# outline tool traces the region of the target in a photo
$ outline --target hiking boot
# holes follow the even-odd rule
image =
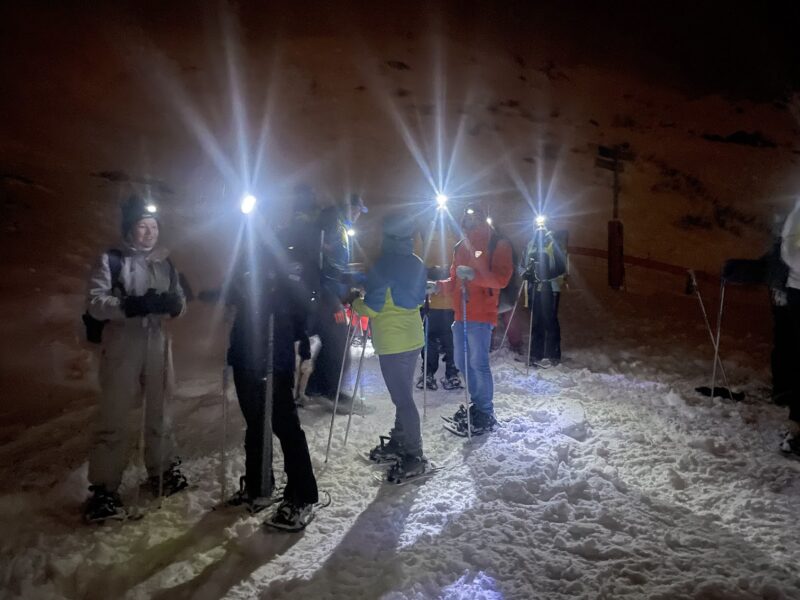
[[[245,476],[241,476],[239,482],[239,490],[233,494],[230,498],[225,501],[225,505],[231,507],[238,507],[244,505],[250,513],[255,514],[270,506],[276,502],[275,498],[259,497],[252,497],[246,490],[246,480]]]
[[[438,389],[438,385],[435,379],[435,374],[428,374],[426,381],[427,381],[427,389],[430,390],[435,391]],[[424,376],[420,375],[417,380],[415,385],[417,389],[423,389],[423,377]]]
[[[148,484],[154,497],[159,496],[159,492],[165,497],[170,496],[188,487],[188,482],[186,478],[178,468],[181,463],[180,459],[176,459],[163,473],[161,482],[159,476],[152,476],[148,478]]]
[[[93,493],[86,501],[83,508],[83,518],[86,523],[99,523],[109,520],[123,520],[127,517],[127,513],[125,509],[118,493],[109,491],[102,485],[91,485],[88,489]]]
[[[394,461],[403,454],[402,448],[402,444],[390,436],[380,436],[380,441],[379,445],[372,449],[369,453],[369,459],[374,462],[379,463],[385,463]]]
[[[471,436],[482,435],[493,430],[497,422],[493,415],[481,412],[473,405],[470,406],[470,421],[469,423]],[[462,404],[451,420],[455,426],[459,434],[467,436],[467,417],[465,408]]]

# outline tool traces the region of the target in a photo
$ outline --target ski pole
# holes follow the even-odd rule
[[[262,449],[261,460],[261,478],[260,495],[264,497],[271,497],[273,489],[272,464],[273,455],[272,434],[272,425],[274,374],[273,362],[274,346],[274,311],[270,310],[267,329],[267,344],[265,356],[265,382]]]
[[[716,358],[715,362],[718,363],[726,386],[729,390],[731,389],[728,380],[724,367],[716,347],[715,339],[713,331],[711,327],[707,312],[698,287],[694,271],[690,269],[687,272],[689,278],[688,285],[689,287],[688,292],[694,291],[699,303],[708,334],[712,345],[715,349]],[[713,388],[710,392],[713,398]]]
[[[524,285],[523,283],[520,287],[515,305],[513,306],[509,320],[506,326],[500,343],[496,350],[497,352],[502,348],[505,341],[515,314],[519,301],[521,297]]]
[[[227,494],[227,465],[226,446],[227,432],[228,410],[229,369],[227,365],[223,367],[222,378],[222,392],[221,396],[222,408],[222,441],[220,451],[220,489],[221,499],[220,503],[224,504]]]
[[[470,404],[470,398],[469,383],[468,379],[469,367],[468,341],[467,336],[468,332],[467,323],[467,290],[466,281],[462,280],[462,310],[463,326],[464,348],[465,397],[467,421],[467,437],[471,442],[471,427]]]
[[[423,419],[426,418],[427,410],[427,373],[428,351],[428,337],[429,315],[429,310],[430,304],[428,295],[426,295],[424,305],[423,331],[424,335],[423,358]]]
[[[159,456],[158,509],[162,507],[164,475],[164,453],[165,431],[165,415],[167,408],[168,389],[169,385],[168,377],[169,355],[169,338],[166,332],[162,326],[161,330],[164,341],[162,351],[163,356],[162,367],[162,385],[161,404],[160,427]]]
[[[353,392],[353,400],[350,407],[346,429],[344,440],[344,445],[347,444],[348,437],[355,404],[355,399],[358,393],[362,374],[362,370],[366,347],[367,339],[367,328],[363,328],[362,341],[362,346],[357,369]]]
[[[138,444],[140,458],[146,482],[148,476],[145,455],[145,435],[147,408],[147,395],[146,391],[148,382],[147,378],[148,362],[151,344],[150,334],[150,329],[147,323],[145,322],[146,331],[144,359],[145,385],[142,391],[142,400],[141,419]],[[140,485],[136,485],[134,505],[141,509],[144,507],[140,505]]]
[[[342,307],[342,311],[348,324],[347,332],[337,388],[335,398],[326,450],[325,461],[326,464],[328,461],[335,418],[342,386],[345,367],[347,355],[350,350],[352,324],[352,320],[347,318],[346,313]]]
[[[531,359],[531,353],[533,334],[533,299],[529,289],[534,286],[531,284],[526,284],[529,313],[529,325],[528,332],[529,336],[526,360],[526,378],[529,374],[530,365]]]
[[[714,388],[716,381],[716,372],[717,362],[721,361],[719,357],[719,352],[722,318],[723,314],[725,290],[725,280],[721,278],[720,295],[720,304],[717,319],[717,324],[716,335],[714,343],[714,348],[715,352],[712,370],[711,391],[711,397],[714,398]],[[726,380],[726,386],[729,392],[731,392]]]

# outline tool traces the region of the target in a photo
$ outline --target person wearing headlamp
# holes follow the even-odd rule
[[[521,267],[523,279],[527,282],[529,304],[532,314],[530,333],[531,338],[529,363],[545,369],[561,362],[561,338],[558,314],[560,295],[566,273],[566,250],[559,245],[547,227],[544,215],[537,215],[535,219],[535,231],[527,246]]]
[[[493,402],[493,382],[489,358],[492,331],[497,322],[500,291],[507,285],[513,274],[513,252],[510,242],[504,238],[495,238],[493,244],[494,229],[488,224],[485,210],[479,204],[470,204],[465,209],[460,223],[464,237],[455,245],[449,279],[432,282],[431,291],[453,297],[455,320],[452,327],[456,365],[462,373],[466,373],[471,400],[469,420],[472,435],[479,435],[491,431],[496,423]],[[463,407],[453,416],[459,431],[467,432],[467,408]],[[465,353],[465,329],[467,340],[467,357]]]

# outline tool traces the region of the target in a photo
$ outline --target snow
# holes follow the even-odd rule
[[[693,298],[640,296],[625,292],[614,294],[597,285],[566,292],[562,304],[565,362],[558,367],[528,373],[506,348],[493,357],[497,413],[502,427],[469,443],[442,430],[440,415],[452,414],[463,399],[461,391],[428,392],[423,432],[426,453],[447,468],[425,481],[394,488],[374,481],[375,468],[356,458],[390,428],[392,408],[370,347],[363,376],[364,406],[357,402],[347,446],[343,442],[347,417],[337,416],[329,463],[323,462],[331,414],[321,399],[300,410],[320,486],[333,500],[301,535],[269,533],[260,526],[263,517],[210,509],[219,499],[221,415],[221,369],[202,361],[179,360],[180,387],[175,397],[177,434],[187,475],[198,487],[168,500],[140,521],[89,528],[79,522],[79,508],[86,492],[86,454],[94,409],[75,406],[22,433],[1,448],[3,493],[0,497],[0,575],[3,598],[245,598],[526,599],[530,598],[781,599],[800,598],[798,518],[800,502],[800,463],[777,454],[777,435],[785,423],[785,410],[768,402],[767,340],[757,335],[723,355],[732,385],[748,395],[742,404],[698,395],[692,388],[708,384],[711,362],[710,344]],[[242,423],[232,390],[229,400],[228,490],[243,469]],[[185,333],[212,321],[200,306],[176,334],[193,357]],[[141,472],[135,460],[126,473],[121,493],[132,504]],[[732,349],[743,320],[731,316],[731,327],[723,332],[723,350]],[[218,357],[224,348],[224,334],[209,337]],[[52,312],[59,312],[60,300],[52,300]]]

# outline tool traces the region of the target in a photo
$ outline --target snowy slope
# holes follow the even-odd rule
[[[366,360],[365,409],[353,419],[348,446],[342,445],[346,418],[337,418],[330,462],[323,462],[331,414],[318,402],[300,410],[321,487],[334,499],[302,535],[266,534],[257,518],[209,509],[217,501],[221,423],[219,371],[197,362],[183,366],[176,403],[178,434],[187,473],[200,487],[168,501],[140,522],[92,527],[81,526],[77,513],[85,491],[87,437],[92,410],[70,410],[1,447],[3,494],[0,498],[0,575],[5,598],[354,598],[547,598],[681,598],[714,599],[799,598],[797,515],[800,498],[800,463],[780,457],[774,448],[786,411],[768,404],[764,338],[752,338],[725,356],[731,384],[747,392],[747,401],[739,404],[697,396],[694,386],[708,383],[710,348],[693,299],[649,297],[579,288],[565,294],[562,319],[568,360],[559,367],[529,374],[505,349],[494,359],[497,413],[503,426],[492,435],[468,443],[441,430],[439,415],[452,413],[463,398],[458,392],[429,392],[424,437],[427,454],[450,468],[423,482],[396,488],[376,484],[371,468],[355,457],[389,428],[392,414],[375,356]],[[232,396],[228,488],[243,468],[241,420]],[[123,495],[132,502],[138,473],[133,466],[126,474]],[[734,336],[723,336],[723,349],[733,348]],[[198,313],[195,327],[210,321]]]

